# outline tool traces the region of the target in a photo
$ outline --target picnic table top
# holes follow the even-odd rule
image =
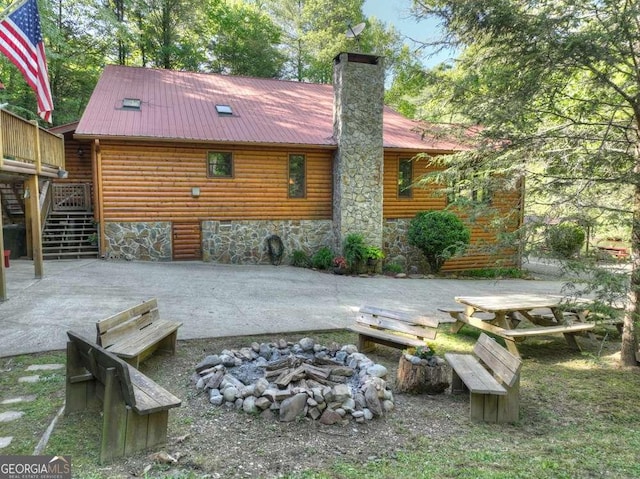
[[[519,293],[513,294],[503,294],[476,296],[458,296],[454,298],[457,302],[473,308],[479,310],[492,313],[499,312],[504,312],[527,311],[538,308],[557,308],[564,304],[571,304],[575,302],[586,302],[586,300],[577,300],[557,295],[547,295]]]

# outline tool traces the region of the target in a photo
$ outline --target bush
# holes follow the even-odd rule
[[[552,254],[557,257],[564,258],[570,258],[574,256],[580,251],[584,244],[585,240],[585,233],[583,229],[575,224],[565,223],[549,227],[546,232],[546,243]]]
[[[307,268],[311,266],[311,261],[307,254],[303,251],[299,250],[294,250],[292,253],[291,264],[292,266],[299,267]]]
[[[331,268],[333,259],[333,253],[329,247],[323,247],[315,253],[311,259],[312,267],[317,269],[324,270]]]
[[[421,211],[411,220],[408,231],[408,242],[419,249],[424,254],[432,273],[438,273],[446,260],[454,256],[463,254],[470,241],[470,231],[454,213],[446,211]]]
[[[354,233],[347,235],[343,245],[343,254],[350,267],[356,272],[361,268],[362,263],[366,260],[367,248],[362,234]]]

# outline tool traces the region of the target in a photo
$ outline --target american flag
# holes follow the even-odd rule
[[[38,108],[38,113],[46,122],[51,122],[51,113],[53,109],[53,104],[48,75],[48,71],[38,10],[36,0],[27,0],[0,22],[0,52],[4,53],[15,66],[20,70],[28,84],[36,93]]]

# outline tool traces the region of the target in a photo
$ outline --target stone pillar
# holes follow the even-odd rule
[[[383,61],[381,57],[356,53],[342,53],[334,58],[334,124],[333,128],[338,147],[334,160],[334,186],[333,209],[334,235],[339,251],[347,235],[353,233],[362,233],[367,243],[378,247],[382,247],[383,229],[382,203],[383,199],[383,111],[384,77]]]

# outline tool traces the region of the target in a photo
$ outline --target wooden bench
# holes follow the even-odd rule
[[[181,400],[160,386],[136,369],[108,351],[71,331],[68,331],[65,415],[97,408],[102,403],[102,435],[100,453],[100,463],[119,457],[128,455],[166,443],[169,409],[181,406]]]
[[[163,350],[175,354],[177,341],[177,330],[183,323],[160,319],[156,298],[153,298],[96,323],[98,344],[137,368],[142,361],[158,350]]]
[[[387,310],[369,306],[362,306],[356,318],[356,324],[349,327],[349,330],[359,334],[359,351],[364,352],[372,350],[375,343],[399,349],[426,346],[426,339],[435,339],[439,323],[438,319],[422,316],[415,316],[402,312]]]
[[[445,353],[445,359],[452,369],[452,380],[451,385],[452,393],[469,392],[470,396],[470,414],[471,420],[498,423],[517,421],[519,416],[519,387],[520,371],[522,363],[520,359],[501,346],[493,339],[482,332],[474,348],[474,352],[478,359],[471,354],[463,354]]]

